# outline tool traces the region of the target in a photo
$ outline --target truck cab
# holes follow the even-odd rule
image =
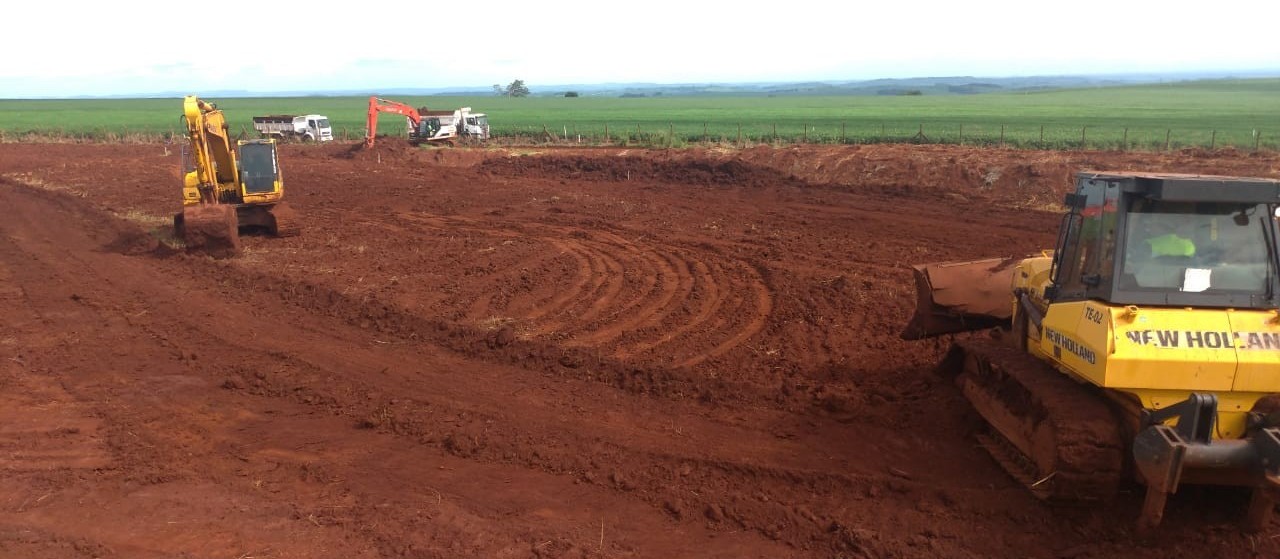
[[[323,115],[311,114],[304,117],[299,117],[304,119],[303,127],[305,130],[304,134],[310,134],[313,141],[329,141],[333,140],[333,134],[329,119]]]
[[[484,113],[469,113],[465,113],[465,122],[462,134],[480,140],[487,140],[490,136],[490,130],[487,117]]]

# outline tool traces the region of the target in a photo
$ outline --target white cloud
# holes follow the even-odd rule
[[[212,87],[245,90],[479,86],[521,78],[532,84],[612,82],[680,82],[851,79],[929,75],[996,75],[1161,70],[1247,69],[1280,65],[1280,44],[1271,34],[1280,5],[1261,1],[1230,1],[1184,8],[1165,2],[1104,2],[1097,0],[1055,3],[997,0],[966,2],[844,2],[793,0],[760,8],[747,3],[656,0],[634,4],[575,0],[539,2],[482,1],[446,7],[396,0],[360,5],[314,2],[233,0],[189,5],[147,0],[125,3],[45,0],[7,5],[9,25],[0,37],[0,50],[10,54],[0,66],[0,96],[101,94]]]

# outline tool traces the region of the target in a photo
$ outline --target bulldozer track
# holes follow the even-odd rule
[[[1035,465],[1006,438],[994,430],[975,435],[979,445],[1014,479],[1025,486],[1036,496],[1043,499],[1052,497],[1043,484],[1054,479],[1049,476],[1037,478],[1038,471]]]
[[[966,396],[997,434],[985,438],[982,444],[1003,468],[1040,498],[1057,502],[1108,501],[1117,492],[1124,470],[1124,448],[1117,419],[1103,397],[1090,387],[1077,383],[1031,356],[998,342],[985,340],[967,340],[959,343],[951,350],[964,352],[963,370],[957,380]]]

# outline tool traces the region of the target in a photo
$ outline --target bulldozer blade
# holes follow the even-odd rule
[[[1013,298],[1011,289],[1013,267],[1020,260],[1015,258],[999,258],[974,261],[912,266],[917,293],[917,308],[900,337],[905,340],[917,340],[946,334],[986,329],[1007,324],[1012,316]]]
[[[203,204],[184,208],[181,221],[181,233],[188,252],[197,252],[220,258],[234,256],[240,252],[241,246],[238,230],[238,221],[235,207],[228,204]]]

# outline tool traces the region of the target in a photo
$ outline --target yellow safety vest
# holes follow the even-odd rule
[[[1191,240],[1181,237],[1174,233],[1163,235],[1146,240],[1151,246],[1153,257],[1164,256],[1171,256],[1190,257],[1195,255],[1195,245]]]

